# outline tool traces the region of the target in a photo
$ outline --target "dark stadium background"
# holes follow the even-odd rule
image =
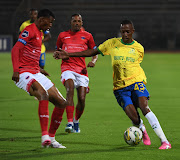
[[[133,21],[136,29],[135,36],[134,38],[144,46],[146,51],[176,51],[180,50],[180,0],[110,0],[43,0],[0,0],[0,19],[1,23],[0,28],[0,35],[13,35],[13,44],[17,40],[19,27],[22,22],[28,19],[28,10],[31,8],[35,8],[39,10],[45,8],[52,10],[55,14],[56,20],[51,30],[52,38],[46,45],[48,50],[50,51],[54,50],[55,45],[58,34],[62,31],[69,29],[70,16],[75,13],[80,13],[83,17],[85,29],[93,34],[96,44],[98,45],[107,39],[110,38],[119,36],[119,28],[121,20],[125,19],[129,19]]]

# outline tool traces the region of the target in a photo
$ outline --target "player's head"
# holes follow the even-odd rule
[[[55,16],[50,10],[46,9],[43,9],[39,11],[37,18],[37,25],[39,29],[44,31],[49,30],[52,26],[53,21],[55,20]]]
[[[71,17],[71,29],[73,32],[77,32],[80,31],[83,24],[82,17],[80,14],[73,14]]]
[[[122,39],[124,43],[131,43],[133,41],[132,36],[134,32],[135,31],[134,26],[132,22],[133,21],[127,20],[123,20],[121,23],[120,27],[120,31],[122,36]]]
[[[29,15],[31,23],[32,23],[37,19],[38,11],[39,10],[33,8],[29,10]]]

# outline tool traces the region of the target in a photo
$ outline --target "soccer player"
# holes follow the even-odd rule
[[[68,123],[67,124],[65,130],[65,132],[72,133],[80,133],[79,122],[80,117],[83,113],[85,106],[85,99],[89,81],[87,70],[86,68],[85,57],[72,57],[67,60],[62,60],[61,67],[61,80],[65,87],[67,92],[66,96],[67,104],[66,110]],[[70,53],[83,51],[88,49],[92,49],[96,47],[95,44],[93,37],[90,33],[85,31],[82,28],[83,23],[81,14],[75,14],[71,16],[71,29],[67,31],[63,32],[60,33],[58,37],[56,45],[57,49],[57,51],[60,47]],[[74,88],[78,89],[77,90],[78,101],[76,107],[75,116],[73,120],[74,108],[74,104],[73,100],[74,92]],[[93,56],[95,57],[92,57],[92,61],[88,63],[87,67],[94,67],[97,60],[97,56]]]
[[[44,42],[46,42],[51,39],[51,35],[49,30],[45,30],[47,31],[43,31],[42,45],[41,48],[41,54],[39,62],[40,67],[43,69],[44,69],[46,58],[45,54],[46,48],[44,44]],[[21,34],[21,32],[25,29],[24,28],[33,23],[34,23],[34,22],[37,18],[38,13],[37,9],[30,9],[29,14],[30,19],[22,23],[19,30]]]
[[[111,55],[113,70],[113,84],[114,94],[120,106],[122,107],[126,114],[131,120],[133,124],[141,129],[143,133],[143,141],[145,145],[150,145],[151,143],[150,139],[146,131],[146,129],[140,116],[138,112],[137,108],[141,108],[140,109],[149,122],[154,131],[161,141],[161,145],[158,149],[170,149],[171,145],[167,139],[164,133],[156,116],[150,109],[148,105],[149,94],[145,86],[146,82],[146,77],[144,72],[140,65],[143,59],[144,54],[144,50],[143,46],[132,38],[132,36],[135,30],[133,24],[130,20],[125,20],[121,22],[120,30],[122,37],[120,38],[115,38],[109,39],[100,45],[99,45],[97,49],[85,50],[87,51],[72,53],[68,53],[61,49],[53,54],[56,59],[62,58],[61,59],[72,57],[85,56],[83,57],[93,56],[97,54],[107,55]]]
[[[44,31],[51,28],[52,24],[55,19],[54,15],[51,11],[47,9],[43,9],[38,13],[37,20],[32,24],[26,27],[21,33],[18,40],[12,49],[12,55],[13,71],[12,80],[15,81],[16,86],[26,91],[29,95],[34,96],[39,100],[39,107],[38,111],[40,122],[41,129],[42,133],[42,146],[45,147],[50,146],[54,148],[67,148],[55,140],[55,134],[61,122],[63,113],[66,106],[66,101],[51,81],[43,74],[40,72],[47,73],[47,72],[39,67],[39,59],[41,54],[42,34],[41,30]],[[49,101],[55,105],[55,107],[52,114],[50,127],[48,132],[49,113],[48,106]]]

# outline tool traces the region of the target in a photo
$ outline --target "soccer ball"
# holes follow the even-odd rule
[[[138,128],[134,126],[130,126],[132,127],[127,128],[125,132],[124,133],[124,139],[127,144],[132,145],[132,146],[137,145],[141,142],[142,138],[142,131]]]

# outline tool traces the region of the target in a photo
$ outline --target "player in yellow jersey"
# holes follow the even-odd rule
[[[39,66],[43,69],[44,69],[46,58],[45,54],[46,48],[44,44],[44,42],[48,41],[51,37],[51,35],[49,31],[48,30],[44,32],[43,33],[43,37],[41,48],[41,56],[39,62]],[[23,29],[24,31],[24,28],[28,26],[33,23],[34,23],[34,22],[37,18],[38,13],[37,9],[30,9],[29,14],[30,19],[22,23],[19,30],[21,33]]]
[[[148,105],[149,94],[145,86],[146,82],[146,77],[144,72],[140,65],[143,59],[144,54],[144,50],[143,46],[132,38],[132,36],[135,30],[133,23],[129,20],[125,20],[121,22],[120,31],[123,38],[115,38],[109,39],[100,45],[99,45],[97,49],[90,49],[85,51],[72,53],[68,53],[60,48],[59,51],[55,51],[54,56],[55,59],[65,59],[69,57],[86,57],[93,56],[98,54],[107,55],[111,56],[113,71],[113,86],[114,94],[120,106],[122,107],[126,114],[131,120],[133,124],[141,129],[143,133],[143,143],[146,145],[151,145],[150,139],[146,131],[146,129],[140,116],[137,110],[139,107],[143,114],[148,120],[151,126],[161,141],[161,145],[158,149],[170,149],[171,145],[167,139],[164,133],[156,116],[150,109]]]

